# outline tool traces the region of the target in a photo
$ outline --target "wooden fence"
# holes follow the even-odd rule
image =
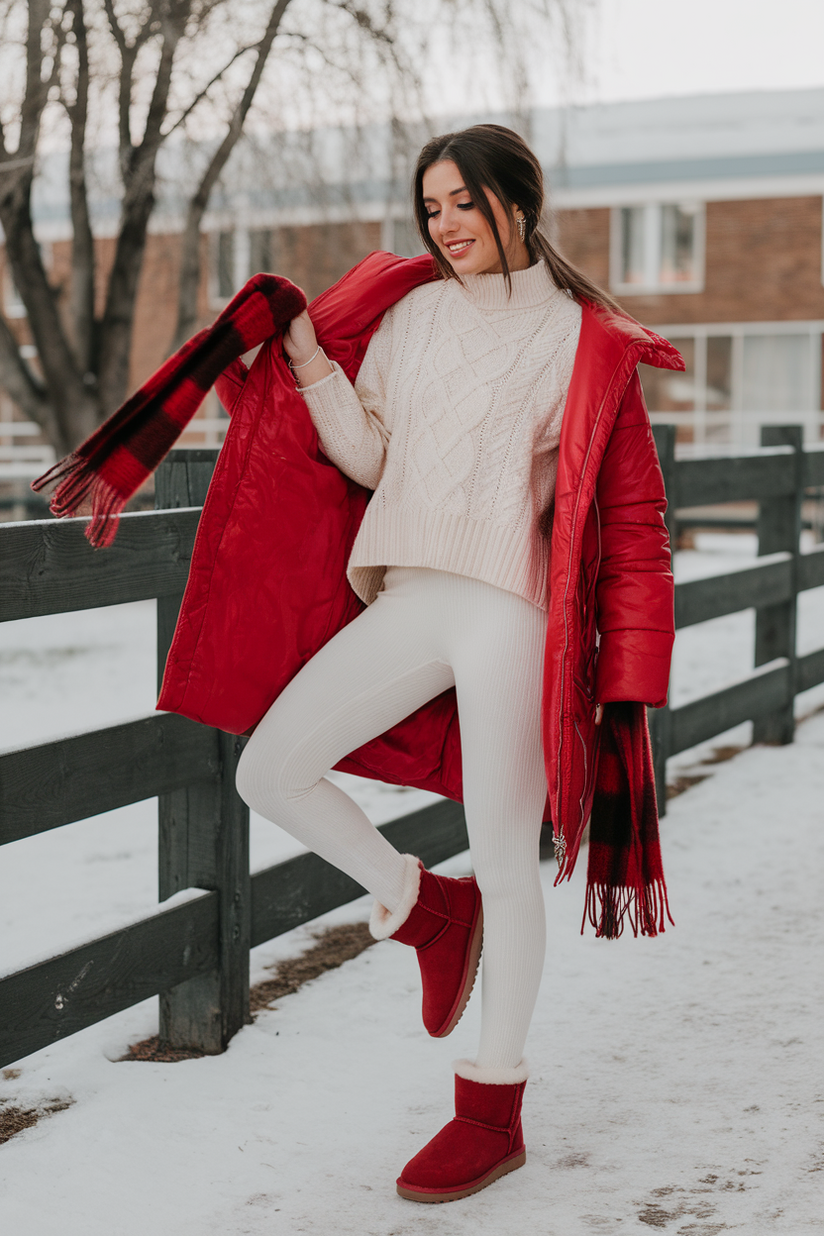
[[[249,876],[248,811],[234,790],[234,775],[243,740],[168,713],[0,755],[0,846],[156,795],[159,803],[159,900],[189,887],[203,890],[202,895],[0,980],[0,1067],[154,995],[160,994],[160,1035],[170,1045],[219,1053],[248,1018],[249,949],[364,893],[357,883],[312,854],[302,855]],[[92,551],[83,535],[85,519],[0,525],[0,619],[11,620],[157,597],[158,675],[162,670],[186,579],[200,510],[217,455],[214,449],[174,451],[156,475],[156,511],[123,516],[116,543],[105,551]],[[401,851],[416,852],[429,866],[467,848],[462,808],[445,800],[382,826],[381,830]]]
[[[678,509],[752,500],[760,503],[757,525],[759,562],[722,575],[683,583],[676,587],[675,613],[677,629],[750,608],[756,611],[755,664],[753,672],[734,685],[679,707],[650,711],[650,718],[660,810],[665,813],[665,760],[744,722],[752,719],[754,742],[792,742],[794,730],[793,708],[795,695],[824,681],[824,647],[799,658],[796,652],[797,598],[801,591],[824,585],[824,545],[800,555],[801,505],[807,491],[824,486],[824,447],[803,450],[800,426],[763,426],[760,451],[733,457],[675,460],[675,426],[656,425],[654,431],[669,501],[667,520],[674,540]]]
[[[234,774],[243,741],[168,713],[0,755],[0,846],[146,798],[159,798],[159,900],[185,889],[203,890],[191,899],[0,980],[0,1067],[156,994],[160,996],[160,1036],[169,1045],[219,1053],[248,1018],[249,949],[362,894],[359,885],[312,854],[302,855],[249,876],[247,811],[234,790]],[[662,786],[665,757],[753,718],[758,739],[791,740],[793,694],[824,680],[824,650],[797,659],[794,642],[797,592],[824,584],[824,548],[802,557],[797,554],[801,496],[805,487],[824,485],[824,452],[803,452],[793,430],[764,431],[784,443],[754,455],[724,460],[674,461],[674,432],[664,425],[655,432],[674,508],[756,497],[760,502],[759,537],[764,562],[721,577],[679,585],[675,595],[678,626],[757,606],[756,671],[744,682],[680,708],[652,713],[657,774]],[[0,620],[11,620],[157,597],[158,601],[158,673],[162,671],[188,570],[197,523],[217,451],[176,450],[157,472],[157,511],[124,516],[115,546],[94,553],[83,536],[85,520],[43,521],[0,526]],[[381,826],[381,830],[399,849],[418,853],[429,866],[467,848],[465,824],[460,806],[444,801]]]

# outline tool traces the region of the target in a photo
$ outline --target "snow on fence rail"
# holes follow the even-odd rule
[[[203,890],[126,928],[0,979],[0,1067],[156,994],[160,995],[160,1036],[169,1045],[219,1053],[248,1017],[249,949],[356,897],[363,891],[354,881],[309,853],[249,876],[248,811],[234,790],[234,775],[243,740],[170,714],[156,716],[0,755],[0,846],[149,797],[159,797],[159,900],[186,889]],[[671,527],[677,508],[745,499],[759,499],[759,548],[766,561],[729,575],[677,585],[676,622],[682,627],[750,607],[757,608],[756,671],[741,683],[679,708],[650,714],[661,803],[665,758],[751,718],[758,738],[791,741],[793,694],[824,680],[824,649],[800,658],[795,657],[795,610],[797,592],[824,584],[824,549],[798,555],[801,500],[806,487],[824,485],[824,452],[802,450],[800,430],[784,427],[763,431],[768,449],[735,458],[675,461],[673,427],[654,427],[670,496]],[[83,536],[84,520],[29,522],[0,527],[1,621],[157,597],[158,601],[158,670],[161,674],[188,571],[199,514],[217,454],[213,449],[175,450],[157,472],[156,511],[125,515],[114,547],[94,553]],[[401,850],[416,852],[430,865],[461,851],[467,843],[463,811],[446,800],[381,826],[381,831]]]

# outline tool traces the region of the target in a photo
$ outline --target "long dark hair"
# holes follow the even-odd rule
[[[423,195],[423,177],[428,168],[439,162],[452,161],[459,169],[464,185],[491,228],[507,285],[511,290],[511,273],[497,224],[484,188],[491,191],[509,214],[516,204],[525,217],[525,241],[531,262],[545,261],[554,283],[580,303],[588,303],[622,313],[620,306],[582,272],[559,254],[540,227],[544,205],[543,175],[539,161],[523,139],[513,130],[494,124],[479,124],[466,129],[433,138],[421,149],[414,175],[413,194],[415,220],[423,243],[432,255],[444,278],[458,278],[430,235]]]

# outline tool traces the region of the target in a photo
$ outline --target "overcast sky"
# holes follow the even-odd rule
[[[824,0],[597,0],[589,25],[583,82],[572,87],[574,98],[580,101],[601,101],[697,93],[824,86]],[[539,102],[555,102],[552,90]]]

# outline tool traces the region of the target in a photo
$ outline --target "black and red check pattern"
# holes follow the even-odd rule
[[[664,930],[666,917],[672,923],[663,873],[659,839],[657,803],[646,710],[642,703],[609,703],[604,709],[596,786],[591,816],[585,913],[599,937],[618,938],[628,920],[635,935],[655,936]]]
[[[194,415],[216,379],[232,361],[285,328],[287,324],[307,306],[303,292],[288,280],[271,274],[255,274],[211,325],[197,333],[162,365],[154,375],[77,448],[31,484],[35,492],[56,484],[49,508],[56,517],[76,514],[83,503],[91,503],[91,519],[85,534],[95,547],[110,545],[115,538],[120,515],[127,502],[160,463]]]

